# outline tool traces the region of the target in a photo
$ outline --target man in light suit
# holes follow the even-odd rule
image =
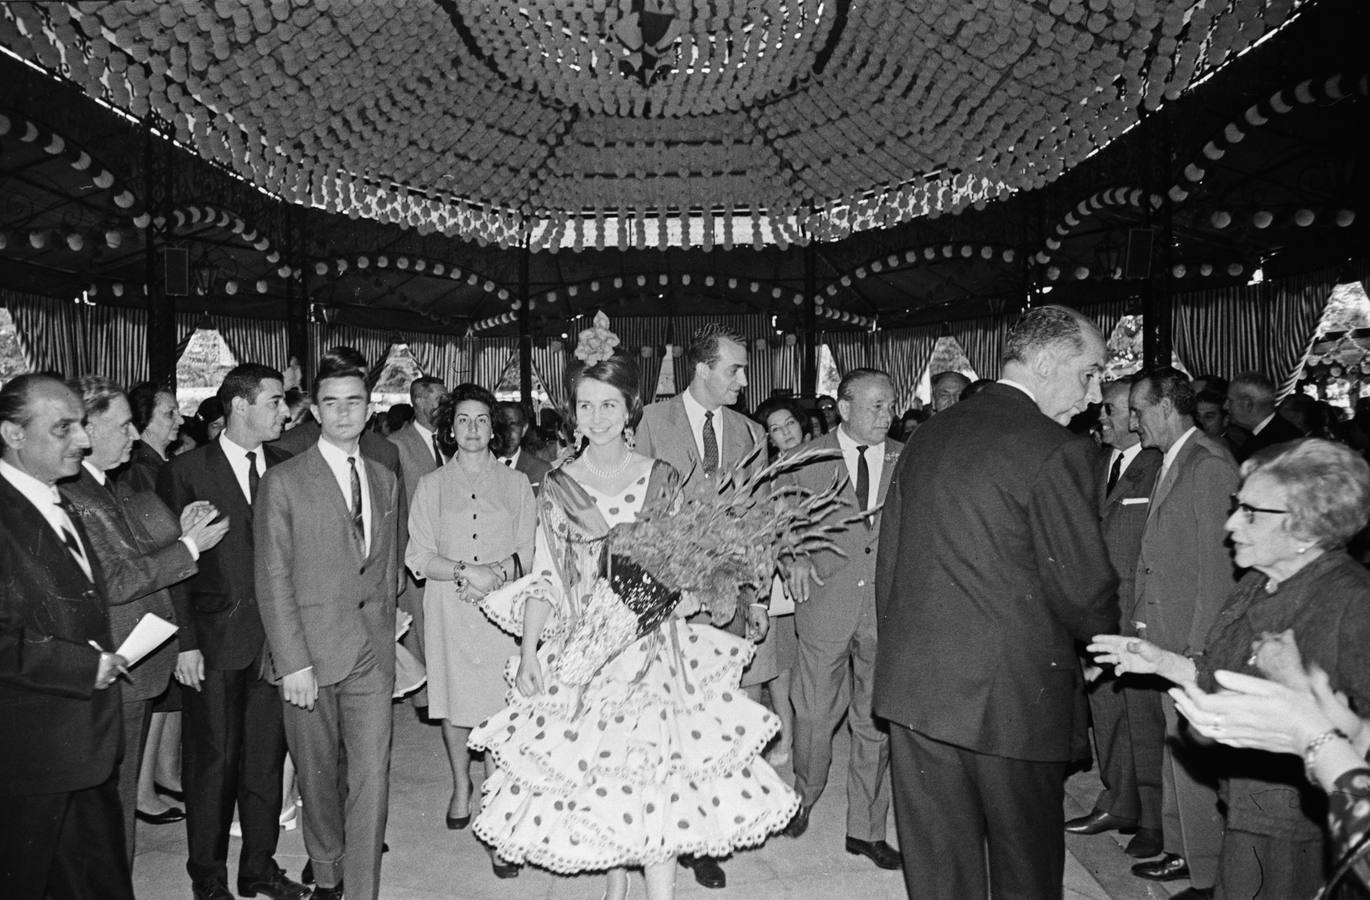
[[[525,452],[522,442],[529,427],[529,419],[522,404],[514,401],[502,401],[497,403],[494,412],[494,438],[490,447],[503,464],[523,473],[528,479],[535,496],[539,495],[542,481],[551,468],[550,464],[530,452]]]
[[[114,653],[105,602],[103,573],[84,528],[61,505],[55,481],[78,474],[88,441],[80,399],[55,377],[23,374],[0,389],[0,712],[0,895],[10,900],[79,900],[83,898],[133,900],[117,785],[117,763],[120,750],[120,694],[115,684],[126,662]]]
[[[433,416],[447,391],[442,380],[430,375],[413,380],[409,389],[415,419],[388,437],[398,452],[407,510],[421,478],[447,462],[447,457],[434,430]],[[420,663],[425,662],[423,643],[424,623],[423,602],[424,584],[409,572],[398,600],[399,608],[410,614],[413,621],[403,640],[404,644]],[[412,702],[422,715],[428,704],[426,687],[413,693]]]
[[[1141,375],[1130,391],[1132,427],[1140,436],[1142,445],[1163,452],[1163,463],[1152,497],[1135,573],[1135,608],[1129,621],[1137,634],[1167,650],[1182,654],[1199,653],[1217,614],[1234,585],[1234,570],[1226,544],[1225,523],[1241,477],[1229,452],[1194,425],[1195,395],[1186,376],[1166,367]],[[1141,877],[1165,881],[1189,876],[1195,891],[1211,890],[1215,882],[1223,824],[1217,805],[1216,776],[1181,730],[1180,719],[1168,694],[1160,696],[1166,723],[1162,800],[1164,856],[1158,861],[1134,865],[1133,872]]]
[[[285,744],[279,694],[263,676],[264,637],[253,575],[254,553],[253,528],[259,480],[286,456],[266,443],[279,435],[287,414],[281,373],[268,367],[248,362],[229,371],[216,394],[225,408],[226,427],[217,440],[173,458],[158,474],[157,494],[178,515],[195,501],[209,501],[230,524],[220,545],[201,554],[198,574],[171,589],[177,619],[179,648],[175,677],[183,686],[183,774],[186,792],[188,868],[195,900],[229,900],[227,865],[230,826],[236,803],[243,835],[237,875],[239,894],[261,893],[279,900],[296,900],[307,895],[306,888],[286,877],[274,858],[279,838]]]
[[[796,564],[789,577],[794,596],[798,652],[793,690],[795,787],[802,803],[785,832],[794,838],[804,834],[811,811],[826,786],[831,761],[833,735],[845,713],[853,744],[848,768],[846,852],[865,855],[881,868],[898,869],[901,857],[885,840],[890,798],[888,778],[889,752],[886,733],[873,721],[871,707],[877,638],[874,580],[879,514],[902,444],[886,438],[894,415],[895,391],[886,372],[859,368],[844,375],[837,391],[841,425],[802,449],[839,451],[842,459],[811,462],[796,473],[798,484],[818,494],[836,481],[844,481],[843,504],[828,515],[831,525],[854,512],[870,512],[869,519],[832,534],[836,548],[821,551]]]
[[[142,494],[135,502],[126,488],[116,487],[109,475],[127,461],[135,435],[130,407],[120,387],[100,376],[85,376],[68,384],[82,399],[90,451],[78,476],[60,481],[58,489],[84,527],[105,575],[113,642],[120,645],[146,613],[175,622],[169,586],[196,574],[199,554],[216,546],[228,529],[228,521],[214,522],[219,513],[208,503],[193,504],[184,509],[179,524],[154,494]],[[184,811],[174,807],[159,814],[137,808],[137,788],[139,771],[154,700],[168,689],[176,659],[175,642],[170,642],[138,662],[122,686],[124,753],[120,766],[119,785],[123,806],[127,853],[131,866],[134,855],[135,816],[154,825],[184,820]],[[155,540],[149,527],[171,539]]]
[[[1060,899],[1064,877],[1063,784],[1082,682],[1075,645],[1118,623],[1117,582],[1100,535],[1097,446],[1063,426],[1099,397],[1098,381],[1106,360],[1104,340],[1090,320],[1062,306],[1041,306],[1026,311],[1008,333],[1001,380],[930,419],[915,431],[896,465],[881,518],[876,585],[879,636],[873,711],[889,723],[894,803],[909,897],[962,898],[997,896]]]
[[[1145,858],[1161,854],[1161,758],[1165,726],[1155,680],[1133,675],[1118,677],[1089,665],[1087,690],[1102,788],[1090,813],[1065,822],[1066,832],[1090,836],[1112,830],[1137,830],[1125,850],[1132,857]],[[1124,378],[1104,385],[1099,420],[1100,433],[1104,447],[1101,504],[1102,531],[1109,558],[1120,579],[1118,593],[1124,630],[1128,631],[1134,606],[1134,575],[1152,492],[1163,460],[1160,450],[1143,447],[1137,435],[1130,430],[1130,379]]]
[[[745,339],[720,324],[712,323],[696,331],[685,355],[693,377],[685,391],[676,397],[647,405],[635,435],[637,452],[667,461],[686,479],[686,490],[704,491],[717,490],[720,480],[734,473],[739,480],[765,464],[764,433],[759,425],[728,407],[737,401],[740,390],[745,386],[748,361]],[[725,627],[735,634],[749,633],[757,641],[763,639],[768,623],[764,606],[751,603],[755,593],[740,591],[737,612]],[[711,888],[726,887],[726,876],[716,860],[708,857],[681,857],[682,864],[692,867],[698,884]],[[756,669],[759,661],[754,659],[751,666]]]
[[[261,616],[269,644],[271,677],[285,701],[286,734],[297,769],[303,803],[303,834],[317,884],[314,898],[340,900],[345,887],[349,900],[375,900],[379,893],[381,856],[387,815],[392,717],[390,708],[395,676],[395,621],[400,572],[402,485],[386,467],[361,455],[358,441],[366,425],[369,400],[363,370],[325,360],[314,380],[314,411],[321,424],[320,443],[268,473],[261,486],[260,514],[254,523],[258,551],[255,569]]]

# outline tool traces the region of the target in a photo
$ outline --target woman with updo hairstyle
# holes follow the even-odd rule
[[[155,490],[158,473],[169,457],[170,448],[177,439],[183,419],[178,410],[175,394],[151,382],[139,382],[131,387],[127,394],[133,426],[139,435],[130,452],[130,459],[117,479],[135,493]]]
[[[469,825],[475,804],[467,743],[472,727],[505,706],[504,663],[518,651],[514,639],[489,622],[476,605],[489,591],[520,576],[533,551],[536,511],[531,486],[523,473],[501,464],[490,450],[494,397],[485,387],[461,383],[442,399],[434,416],[434,428],[441,447],[452,456],[444,466],[420,478],[411,502],[406,563],[413,572],[427,579],[423,600],[425,661],[428,675],[429,718],[440,721],[453,779],[453,790],[445,811],[448,829],[459,830]],[[519,868],[491,854],[494,873],[501,878],[515,877]]]
[[[1233,544],[1235,566],[1248,572],[1235,586],[1198,652],[1182,656],[1136,636],[1098,635],[1088,648],[1120,673],[1152,674],[1209,692],[1220,689],[1213,672],[1223,670],[1267,678],[1306,692],[1310,680],[1305,665],[1315,665],[1327,674],[1332,689],[1348,696],[1357,711],[1370,710],[1370,573],[1346,553],[1347,543],[1370,522],[1370,466],[1351,449],[1322,439],[1305,439],[1271,447],[1244,463],[1245,476],[1226,526]],[[1306,780],[1300,760],[1259,749],[1223,750],[1209,746],[1196,752],[1225,753],[1220,769],[1220,793],[1227,810],[1214,897],[1287,899],[1312,896],[1327,874],[1325,844],[1326,797]],[[1320,746],[1310,744],[1306,755],[1315,759]],[[1212,721],[1201,724],[1213,734]]]
[[[669,464],[635,452],[630,439],[643,411],[636,362],[622,354],[600,352],[616,343],[604,320],[582,334],[576,362],[567,372],[567,422],[580,452],[545,476],[540,497],[537,548],[528,577],[487,597],[481,608],[503,627],[522,636],[521,654],[511,663],[514,686],[509,706],[472,732],[471,743],[494,757],[497,770],[487,783],[475,831],[504,858],[532,863],[559,873],[607,870],[606,900],[623,900],[628,891],[628,867],[644,869],[647,900],[671,900],[679,855],[725,856],[735,848],[757,844],[784,825],[797,807],[797,797],[759,754],[779,726],[774,717],[737,688],[752,645],[719,629],[686,623],[699,603],[687,593],[669,616],[587,674],[567,682],[557,664],[574,624],[583,618],[595,595],[611,585],[604,539],[615,525],[635,520],[647,500],[678,489],[679,476]]]

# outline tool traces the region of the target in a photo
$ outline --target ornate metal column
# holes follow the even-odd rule
[[[532,409],[532,337],[529,281],[530,277],[530,250],[527,236],[525,236],[520,256],[519,285],[518,332],[519,340],[520,396],[523,403],[527,408]]]
[[[165,265],[163,253],[172,224],[174,171],[174,146],[165,136],[171,133],[171,124],[155,112],[151,112],[143,121],[144,155],[144,194],[151,220],[145,234],[145,273],[147,312],[146,346],[150,379],[161,386],[174,387],[176,334],[174,299],[167,294]]]
[[[812,396],[816,394],[818,378],[818,351],[816,331],[817,323],[815,304],[817,291],[816,284],[816,273],[817,255],[814,243],[811,239],[804,249],[804,292],[805,300],[801,315],[801,325],[798,336],[801,359],[801,378],[797,393],[801,396]]]

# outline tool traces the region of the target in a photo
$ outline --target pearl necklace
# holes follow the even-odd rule
[[[597,466],[592,462],[587,454],[581,457],[581,461],[591,473],[605,481],[610,481],[624,470],[632,459],[632,451],[625,448],[625,452],[620,462],[610,469],[606,470]]]

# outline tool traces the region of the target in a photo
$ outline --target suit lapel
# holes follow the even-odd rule
[[[675,445],[686,448],[687,470],[698,466],[700,462],[697,444],[685,408],[685,403],[682,394],[670,400],[669,412],[669,423],[674,432],[667,440],[675,441]],[[682,471],[680,475],[685,476],[687,472]]]
[[[1157,510],[1173,487],[1182,469],[1187,466],[1188,460],[1197,448],[1197,435],[1192,435],[1165,473],[1164,478],[1159,480],[1153,492],[1148,513],[1148,518],[1154,516]]]
[[[365,459],[364,464],[366,468],[371,507],[371,531],[368,551],[366,555],[368,560],[376,554],[381,546],[381,525],[384,520],[384,512],[390,505],[381,473],[385,468],[371,459]]]
[[[229,515],[230,519],[243,522],[250,529],[252,518],[252,506],[244,495],[234,472],[220,444],[216,440],[206,448],[205,461],[207,474],[216,487],[219,496],[226,499],[235,508],[221,511]]]

